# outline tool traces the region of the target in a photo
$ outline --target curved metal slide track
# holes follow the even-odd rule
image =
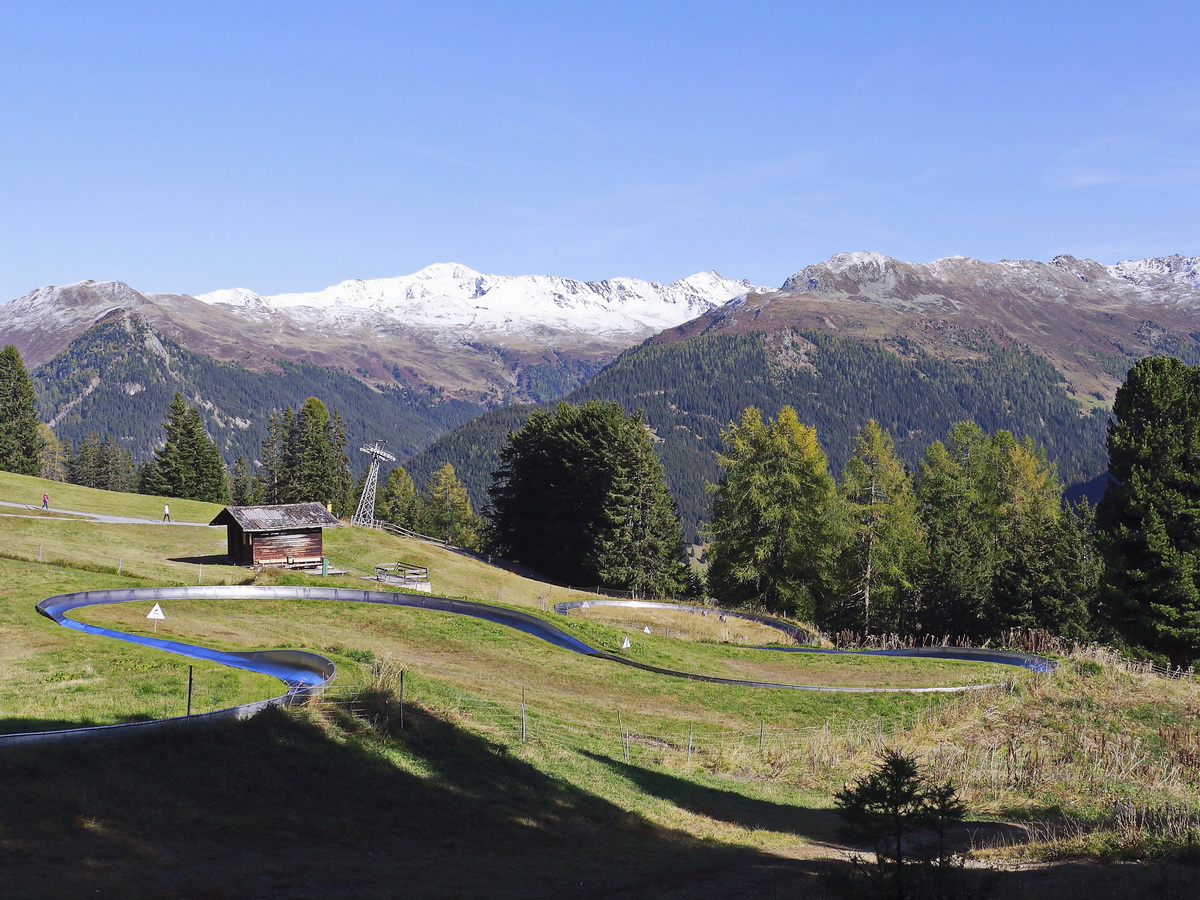
[[[289,688],[284,695],[191,718],[244,717],[270,705],[287,705],[323,689],[334,678],[335,664],[319,654],[294,650],[227,652],[148,635],[139,635],[79,622],[68,614],[85,607],[128,602],[158,603],[176,600],[308,600],[370,603],[425,609],[482,619],[534,636],[562,649],[659,674],[718,684],[826,692],[881,693],[923,693],[968,691],[996,686],[996,683],[945,687],[901,688],[839,687],[752,681],[688,673],[645,664],[593,648],[549,622],[532,614],[478,602],[418,594],[339,588],[251,586],[246,585],[116,589],[79,592],[50,596],[37,604],[37,610],[63,627],[164,650],[187,658],[210,661],[279,678]],[[1001,651],[958,648],[924,648],[915,650],[865,651],[874,654],[900,656],[929,656],[1015,665],[1039,671],[1051,671],[1057,664],[1045,657]],[[708,611],[754,621],[776,628],[795,638],[807,635],[795,625],[755,614],[645,601],[586,601],[590,606],[611,605]],[[169,719],[115,726],[99,726],[68,731],[0,736],[0,743],[91,735],[119,729],[154,727],[182,721]],[[583,600],[554,607],[560,614],[584,605]],[[759,648],[766,650],[798,650],[802,648]],[[854,653],[864,651],[809,651]]]

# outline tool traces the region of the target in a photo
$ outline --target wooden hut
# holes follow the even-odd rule
[[[320,567],[323,556],[323,528],[337,526],[339,522],[320,502],[261,506],[228,506],[209,525],[226,525],[229,556],[233,564],[251,566]]]

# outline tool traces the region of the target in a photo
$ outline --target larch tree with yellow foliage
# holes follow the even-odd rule
[[[801,424],[793,408],[784,406],[774,420],[764,420],[758,408],[746,408],[739,423],[730,425],[722,434],[724,451],[717,456],[724,475],[713,488],[712,518],[708,528],[710,565],[708,575],[710,592],[724,603],[768,610],[821,622],[836,603],[838,557],[845,540],[845,522],[835,484],[814,427]]]

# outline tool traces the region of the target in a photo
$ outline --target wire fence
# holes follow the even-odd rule
[[[582,719],[540,708],[536,693],[523,690],[519,699],[497,700],[455,693],[413,694],[411,683],[407,694],[390,695],[391,710],[382,710],[378,698],[363,700],[359,694],[344,695],[326,694],[324,699],[368,719],[384,712],[393,719],[404,716],[404,705],[415,703],[461,724],[512,742],[533,742],[549,746],[598,752],[630,762],[701,763],[719,768],[756,759],[769,765],[805,761],[814,769],[831,768],[851,754],[881,750],[912,730],[940,728],[961,718],[963,714],[994,708],[1012,689],[1011,683],[958,695],[944,695],[910,707],[897,715],[848,720],[825,719],[820,725],[791,726],[762,721],[739,728],[684,721],[646,723],[617,709],[610,716]]]

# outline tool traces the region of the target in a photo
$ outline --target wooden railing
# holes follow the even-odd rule
[[[451,543],[445,540],[427,535],[404,528],[382,520],[377,519],[373,522],[375,527],[397,536],[415,539],[437,544],[444,547],[453,547]]]

